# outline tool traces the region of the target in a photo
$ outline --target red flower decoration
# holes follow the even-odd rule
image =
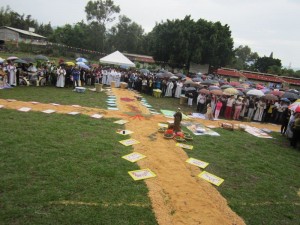
[[[121,101],[130,102],[136,100],[134,99],[133,99],[125,97],[126,98],[121,98],[120,97]]]

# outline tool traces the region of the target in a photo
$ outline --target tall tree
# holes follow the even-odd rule
[[[282,67],[281,61],[280,59],[272,58],[264,56],[265,57],[259,57],[256,62],[255,65],[255,69],[260,72],[267,73],[270,67],[275,66]]]
[[[120,12],[120,7],[115,5],[113,1],[111,0],[97,0],[95,1],[89,1],[85,7],[85,11],[87,16],[87,20],[91,23],[94,28],[94,34],[97,39],[98,45],[102,46],[100,47],[103,52],[105,49],[105,40],[106,28],[106,24],[115,20],[115,18],[113,15]]]
[[[246,46],[241,45],[235,49],[234,52],[235,56],[231,64],[229,66],[239,70],[253,70],[253,67],[255,63],[259,56],[258,55],[256,52],[252,52],[250,47],[246,45]]]

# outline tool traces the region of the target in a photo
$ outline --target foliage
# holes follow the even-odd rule
[[[249,46],[243,46],[241,45],[234,50],[235,56],[230,66],[239,70],[251,70],[255,69],[253,67],[255,63],[259,56],[258,57],[258,53],[254,52],[252,52]]]
[[[277,59],[269,57],[263,56],[265,57],[259,57],[256,62],[255,64],[255,68],[260,72],[267,73],[269,68],[272,66],[277,66],[281,68],[282,64],[281,65],[281,60],[279,59]]]
[[[175,20],[168,20],[159,24],[157,24],[149,35],[150,49],[152,50],[152,54],[156,60],[168,62],[171,67],[180,67],[178,68],[186,67],[188,71],[191,62],[198,63],[207,63],[211,66],[217,67],[226,65],[230,61],[233,54],[232,50],[233,46],[233,41],[231,37],[231,33],[227,25],[223,26],[218,22],[214,23],[201,19],[196,22],[189,17],[191,16],[187,16],[182,20],[177,19]]]

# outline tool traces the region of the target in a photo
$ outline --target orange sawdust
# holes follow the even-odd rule
[[[174,224],[178,225],[209,224],[220,224],[224,225],[241,224],[245,224],[242,218],[230,209],[225,198],[209,183],[196,177],[202,170],[185,162],[189,158],[183,149],[176,147],[174,140],[166,140],[161,135],[157,135],[158,123],[169,120],[161,115],[151,115],[149,110],[137,101],[127,102],[121,101],[122,96],[134,99],[137,93],[123,89],[117,89],[113,88],[112,92],[116,95],[119,111],[111,111],[100,109],[85,107],[75,108],[72,106],[63,105],[55,106],[48,104],[35,104],[20,101],[10,102],[0,98],[0,104],[10,109],[17,109],[21,107],[30,107],[34,111],[41,111],[49,109],[55,110],[59,113],[66,113],[74,111],[78,111],[82,114],[91,115],[96,113],[104,115],[104,117],[111,117],[123,119],[128,119],[128,115],[123,113],[131,109],[140,115],[148,115],[150,117],[142,120],[136,119],[131,119],[129,123],[125,124],[126,129],[133,131],[130,137],[137,140],[141,143],[133,146],[134,150],[148,157],[138,162],[139,168],[150,168],[157,176],[156,178],[145,180],[149,190],[149,195],[156,218],[160,225],[167,225]],[[242,123],[261,128],[266,128],[275,131],[279,131],[279,126],[269,124],[247,123]],[[205,125],[213,125],[219,127],[220,122],[227,122],[225,121],[213,121],[197,119],[192,119]],[[237,121],[230,121],[230,123],[241,123]]]

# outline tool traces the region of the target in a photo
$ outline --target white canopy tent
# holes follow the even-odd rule
[[[100,59],[100,63],[110,64],[122,66],[131,67],[135,67],[135,64],[128,59],[128,58],[118,51],[116,51]]]

